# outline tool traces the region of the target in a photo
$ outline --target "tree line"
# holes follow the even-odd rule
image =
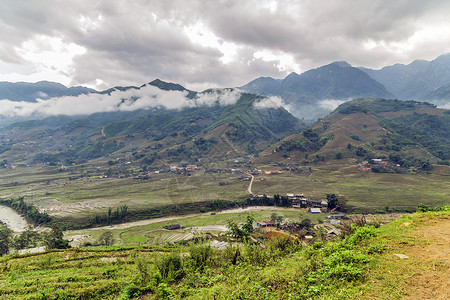
[[[40,212],[37,208],[30,204],[25,203],[24,198],[22,196],[16,199],[6,199],[0,200],[0,204],[7,206],[13,209],[23,216],[31,223],[37,225],[41,225],[49,223],[53,220],[46,212]]]
[[[65,249],[70,248],[69,241],[63,238],[63,233],[62,229],[58,225],[54,225],[50,231],[40,232],[36,231],[30,226],[24,231],[19,234],[14,235],[13,231],[5,226],[0,225],[0,256],[2,256],[9,253],[11,249],[19,250],[41,246],[45,246],[47,250],[52,249]]]

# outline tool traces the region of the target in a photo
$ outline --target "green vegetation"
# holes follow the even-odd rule
[[[0,256],[2,256],[9,253],[11,249],[19,250],[31,248],[39,246],[45,246],[46,249],[66,249],[70,248],[69,241],[63,238],[63,233],[60,227],[56,225],[53,226],[50,231],[40,233],[36,231],[31,227],[28,227],[26,230],[19,234],[14,235],[12,231],[8,228],[0,224]]]
[[[412,288],[435,283],[430,281],[416,282],[415,287],[407,284],[412,280],[416,280],[428,274],[440,283],[448,270],[448,266],[432,256],[422,256],[417,260],[413,254],[429,244],[426,236],[418,238],[415,231],[429,228],[434,232],[444,232],[450,217],[448,210],[440,212],[424,213],[405,217],[381,227],[363,224],[347,227],[343,238],[332,241],[321,240],[320,236],[309,246],[304,245],[292,236],[285,234],[267,236],[258,241],[246,241],[241,248],[229,247],[222,250],[216,250],[206,243],[202,243],[171,247],[101,247],[50,251],[42,254],[11,255],[0,258],[0,290],[4,299],[72,298],[81,297],[85,299],[108,299],[112,298],[133,299],[144,296],[150,299],[202,299],[206,298],[229,299],[371,299],[376,298],[397,299],[409,294]],[[397,253],[406,254],[409,259],[403,260],[396,258]],[[446,293],[441,283],[434,293]]]

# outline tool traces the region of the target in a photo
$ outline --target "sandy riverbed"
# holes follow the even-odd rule
[[[25,230],[28,224],[26,220],[11,208],[4,206],[0,206],[0,221],[1,221],[6,224],[7,228],[8,227],[15,232],[21,232]]]

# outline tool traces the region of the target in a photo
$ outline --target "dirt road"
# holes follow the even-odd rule
[[[177,220],[199,216],[211,215],[209,211],[208,213],[199,213],[180,216],[174,216],[159,218],[150,219],[138,221],[119,224],[115,225],[100,227],[93,228],[89,230],[119,229],[123,229],[151,224],[168,221]],[[218,214],[222,214],[241,213],[254,211],[273,210],[286,210],[287,208],[267,206],[253,206],[245,208],[240,208],[225,210],[215,213]],[[295,207],[291,209],[298,211]]]
[[[246,174],[250,176],[251,176],[251,180],[248,187],[247,192],[251,195],[253,195],[252,190],[252,185],[254,180],[254,176],[250,174]]]
[[[447,218],[434,218],[425,221],[425,226],[421,226],[415,231],[414,237],[422,243],[415,243],[414,246],[406,247],[405,252],[409,259],[411,265],[415,266],[423,263],[426,267],[420,269],[418,268],[416,273],[409,279],[407,291],[408,295],[403,299],[449,299],[450,295],[450,218],[447,214]]]

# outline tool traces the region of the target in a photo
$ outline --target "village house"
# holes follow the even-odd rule
[[[310,207],[312,208],[309,208],[308,212],[312,214],[314,214],[321,213],[321,209],[320,208],[316,208]]]
[[[278,170],[272,170],[268,171],[265,171],[265,174],[268,175],[273,175],[282,174],[282,171]]]
[[[263,221],[261,222],[257,222],[257,227],[264,227],[275,226],[275,223],[271,221]]]
[[[336,213],[338,214],[333,214],[327,217],[329,219],[349,219],[345,214],[341,213]]]
[[[173,230],[179,229],[181,228],[180,224],[173,224],[167,227],[169,228],[166,229]]]

